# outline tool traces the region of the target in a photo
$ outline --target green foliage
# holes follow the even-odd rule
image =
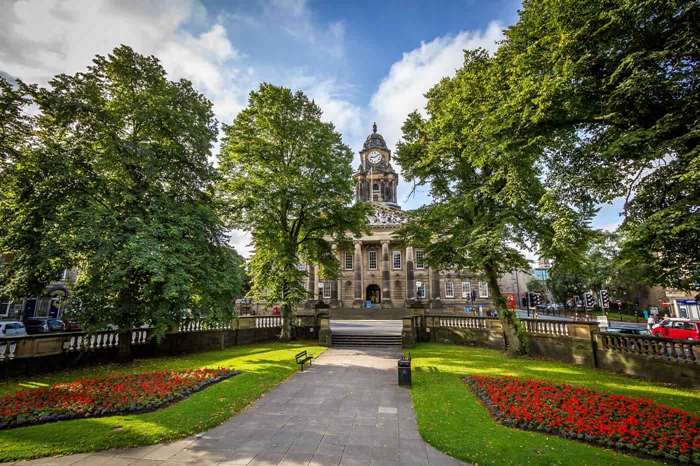
[[[652,286],[654,282],[649,280],[650,273],[647,265],[636,250],[627,246],[625,237],[618,233],[608,233],[602,232],[597,235],[589,242],[585,251],[577,261],[573,262],[560,261],[555,263],[549,273],[550,277],[547,283],[557,302],[564,303],[575,295],[580,295],[585,292],[591,290],[597,293],[602,289],[607,289],[611,300],[626,300],[631,296],[636,296],[647,286]]]
[[[541,280],[532,278],[528,281],[527,286],[527,290],[531,292],[538,293],[546,293],[547,289],[547,288],[546,284]]]
[[[7,260],[5,290],[15,297],[44,286],[64,268],[75,268],[80,272],[73,291],[82,302],[80,321],[88,328],[114,324],[122,328],[149,323],[162,332],[188,309],[194,314],[231,315],[234,297],[239,294],[242,283],[242,259],[227,245],[214,194],[217,172],[208,160],[217,129],[209,101],[184,80],[171,82],[156,58],[140,55],[123,45],[106,57],[98,56],[85,72],[54,77],[46,89],[21,86],[40,110],[35,120],[26,120],[31,127],[31,144],[20,145],[2,173],[10,181],[2,186],[1,219],[7,219],[0,242],[0,252]]]
[[[407,179],[421,185],[429,185],[433,203],[411,213],[409,223],[400,233],[406,240],[426,250],[428,262],[436,268],[478,271],[486,276],[498,307],[505,310],[505,303],[498,286],[498,277],[504,272],[527,268],[528,264],[521,251],[534,248],[545,257],[567,257],[575,255],[588,234],[586,223],[591,211],[577,210],[558,200],[557,193],[546,189],[539,175],[538,161],[542,148],[536,141],[523,141],[516,133],[505,133],[500,109],[509,98],[507,89],[503,87],[502,64],[482,50],[465,52],[464,64],[454,77],[444,79],[427,93],[427,119],[416,112],[410,115],[403,126],[403,141],[398,144],[397,159]],[[503,319],[504,327],[517,348],[517,326],[509,319]]]
[[[669,387],[589,368],[562,363],[525,358],[507,358],[498,350],[441,344],[420,344],[411,350],[414,369],[411,391],[420,434],[429,443],[438,449],[465,462],[482,465],[628,465],[632,466],[660,464],[653,461],[542,433],[523,431],[496,423],[486,409],[462,381],[466,375],[500,375],[526,377],[557,383],[565,383],[628,396],[646,398],[690,412],[700,412],[700,391]]]
[[[293,355],[304,349],[315,355],[323,353],[324,347],[274,343],[234,347],[224,350],[174,357],[166,357],[138,360],[130,364],[110,364],[6,381],[0,384],[0,395],[7,394],[26,388],[108,375],[149,372],[167,367],[173,370],[225,367],[241,371],[240,375],[216,384],[168,407],[150,413],[72,420],[0,431],[0,461],[7,461],[153,444],[170,441],[208,430],[222,423],[286,379],[297,370]]]
[[[628,238],[627,246],[636,251],[649,273],[647,278],[663,285],[687,288],[700,282],[700,217],[697,210],[700,197],[700,154],[698,147],[700,124],[699,60],[700,4],[693,0],[637,1],[528,0],[524,2],[518,22],[506,31],[506,38],[498,52],[498,58],[507,64],[504,78],[508,83],[511,98],[503,110],[512,116],[506,122],[511,132],[542,143],[545,148],[548,182],[577,202],[607,202],[620,196],[626,197],[624,229]]]
[[[31,94],[37,90],[21,83],[12,85],[0,77],[0,182],[0,295],[19,298],[40,293],[48,282],[56,279],[64,267],[63,250],[58,238],[60,231],[57,227],[62,215],[61,211],[55,208],[67,194],[70,188],[66,165],[63,159],[50,156],[55,154],[55,144],[45,150],[40,150],[33,138],[35,134],[36,117],[27,115],[27,108],[32,102]]]
[[[286,88],[263,83],[258,90],[251,92],[248,105],[224,131],[220,168],[223,180],[220,185],[221,196],[226,206],[231,226],[251,231],[255,250],[250,262],[252,286],[249,294],[257,300],[283,304],[283,336],[288,335],[290,309],[308,296],[301,282],[308,272],[297,269],[299,264],[308,263],[320,266],[322,277],[333,278],[337,276],[339,265],[333,248],[346,243],[348,233],[359,234],[365,226],[368,207],[361,203],[353,205],[352,154],[332,125],[321,121],[321,110],[301,92],[294,93]]]

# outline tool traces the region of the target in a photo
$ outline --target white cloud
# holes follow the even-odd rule
[[[219,23],[207,25],[206,10],[197,0],[112,2],[107,0],[75,0],[68,2],[53,0],[20,0],[5,6],[0,22],[0,71],[32,83],[46,84],[51,77],[59,73],[73,73],[83,70],[97,54],[105,55],[124,42],[140,53],[158,55],[172,79],[187,78],[214,102],[217,115],[220,119],[230,118],[240,109],[246,94],[231,92],[231,82],[238,73],[232,64],[239,55],[228,39],[225,28]],[[199,34],[189,32],[186,27],[204,30]]]
[[[381,132],[390,146],[396,145],[401,136],[401,127],[408,114],[415,110],[423,112],[426,101],[424,94],[444,77],[452,76],[463,63],[463,50],[468,49],[483,48],[491,52],[496,50],[498,41],[503,38],[502,25],[492,21],[484,31],[464,31],[454,36],[444,36],[436,38],[429,42],[422,42],[418,48],[403,54],[402,58],[391,66],[389,73],[382,81],[370,101],[370,106]],[[399,202],[405,199],[412,188],[402,179],[399,190]]]
[[[419,47],[402,55],[402,59],[391,66],[389,73],[382,81],[377,90],[371,98],[370,105],[383,129],[384,136],[395,143],[401,135],[400,128],[407,115],[414,110],[423,110],[426,101],[424,95],[433,86],[444,77],[452,76],[463,63],[463,50],[481,47],[495,52],[497,42],[503,37],[502,32],[503,27],[498,22],[491,22],[485,31],[464,31],[454,36],[441,36],[427,43],[423,41]]]

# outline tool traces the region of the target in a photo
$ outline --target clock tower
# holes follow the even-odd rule
[[[376,122],[373,126],[373,132],[367,137],[360,154],[361,161],[357,171],[354,176],[356,181],[356,200],[372,202],[394,209],[400,209],[397,203],[397,195],[398,175],[391,165],[391,152],[388,148],[382,135],[377,132]]]

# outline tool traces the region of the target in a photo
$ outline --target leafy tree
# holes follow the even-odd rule
[[[33,135],[34,149],[25,152],[11,170],[11,181],[0,214],[4,218],[28,218],[28,226],[16,221],[7,226],[10,236],[3,239],[3,251],[11,258],[7,273],[17,282],[27,282],[32,275],[31,261],[18,260],[29,256],[48,269],[77,268],[79,273],[73,292],[82,302],[80,321],[89,329],[115,323],[122,331],[119,348],[124,356],[129,352],[128,328],[148,323],[160,334],[181,318],[185,309],[197,315],[233,312],[233,298],[240,292],[242,261],[227,244],[214,195],[217,172],[207,159],[217,132],[210,101],[194,90],[188,81],[171,82],[156,58],[139,55],[127,46],[120,46],[107,57],[97,56],[86,72],[56,76],[46,89],[28,88],[40,111]],[[57,246],[56,254],[41,253],[43,247],[25,240],[27,228],[41,241],[48,236]]]
[[[353,205],[352,154],[332,125],[321,121],[321,110],[302,93],[263,83],[258,90],[251,92],[248,105],[225,130],[220,167],[223,178],[221,189],[223,201],[227,206],[232,226],[251,231],[255,250],[250,262],[252,282],[251,296],[257,300],[281,304],[283,320],[281,338],[291,338],[291,316],[294,307],[308,296],[301,282],[308,272],[300,270],[299,264],[310,263],[320,266],[322,277],[336,278],[339,266],[333,247],[345,243],[348,233],[359,234],[365,226],[367,206],[360,203]]]
[[[27,107],[33,103],[32,95],[37,87],[18,82],[12,85],[0,77],[0,103],[1,107],[0,132],[0,222],[0,294],[16,299],[40,294],[48,283],[58,278],[66,263],[65,252],[59,240],[61,211],[55,207],[68,195],[70,187],[68,182],[69,170],[62,158],[48,156],[49,151],[55,150],[55,144],[45,148],[37,139],[36,118],[27,114]]]
[[[540,153],[538,146],[518,139],[516,135],[503,133],[498,109],[507,97],[503,85],[501,64],[488,56],[483,50],[465,52],[465,64],[453,78],[445,78],[427,93],[427,119],[413,112],[403,125],[403,141],[398,144],[397,159],[406,178],[420,185],[429,185],[433,203],[411,212],[409,224],[399,232],[406,240],[425,249],[428,262],[437,268],[476,271],[484,275],[493,294],[507,339],[509,353],[525,352],[525,337],[514,313],[508,310],[498,284],[498,278],[503,272],[529,266],[521,251],[536,246],[545,257],[567,253],[573,243],[581,240],[582,215],[557,202],[556,193],[547,191],[539,179],[536,163]]]
[[[502,109],[513,116],[507,122],[512,132],[543,143],[548,164],[549,183],[568,190],[571,198],[605,203],[620,196],[626,199],[626,217],[622,228],[627,238],[626,246],[633,249],[650,274],[647,278],[663,285],[687,288],[700,286],[700,216],[697,209],[700,196],[700,93],[698,67],[700,56],[700,4],[694,0],[641,1],[637,0],[565,0],[554,2],[546,0],[526,0],[523,5],[518,22],[509,29],[498,53],[499,58],[508,64],[506,77],[511,97]]]
[[[537,279],[533,278],[528,281],[527,286],[527,290],[531,292],[542,294],[546,294],[548,290],[546,285],[544,281]]]

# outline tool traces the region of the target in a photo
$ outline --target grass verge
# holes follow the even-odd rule
[[[524,358],[509,358],[499,351],[490,349],[438,344],[421,344],[411,350],[414,368],[412,394],[420,432],[424,439],[437,448],[456,458],[481,465],[651,465],[660,463],[606,449],[541,433],[524,431],[502,426],[493,420],[486,409],[465,385],[462,379],[466,374],[506,375],[545,380],[555,383],[565,383],[628,396],[647,398],[694,413],[700,412],[700,390],[682,389],[650,383],[601,371],[560,363]]]
[[[170,357],[137,360],[127,365],[112,364],[8,381],[0,384],[0,395],[27,388],[44,386],[85,377],[98,377],[110,374],[150,372],[167,368],[175,370],[214,367],[234,368],[241,371],[240,375],[220,382],[177,403],[150,413],[81,419],[5,430],[0,431],[0,461],[7,461],[94,451],[111,448],[119,448],[151,444],[180,438],[212,428],[226,420],[296,371],[294,355],[302,349],[306,349],[315,356],[325,350],[314,343],[308,344],[293,342],[249,345],[229,348],[225,350]]]

